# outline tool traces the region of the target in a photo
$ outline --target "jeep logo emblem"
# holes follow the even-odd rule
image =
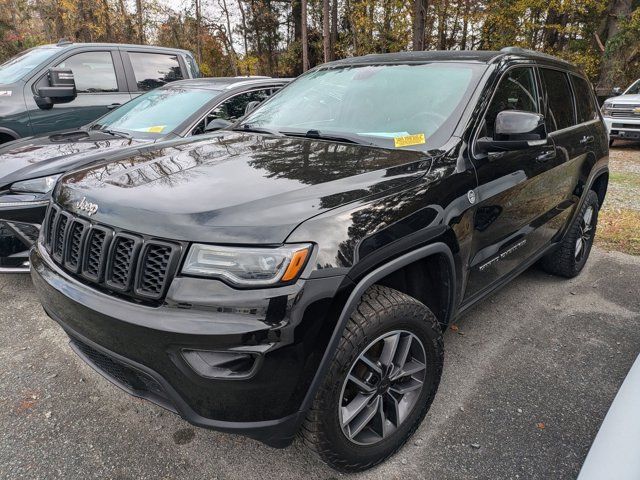
[[[80,201],[76,202],[75,206],[77,210],[81,212],[85,212],[89,216],[95,214],[98,210],[98,205],[90,202],[86,200],[86,197],[83,197]]]

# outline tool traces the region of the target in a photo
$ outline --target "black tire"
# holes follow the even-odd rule
[[[334,469],[344,472],[353,472],[365,470],[383,461],[400,449],[421,423],[433,400],[439,384],[442,370],[444,353],[441,329],[435,316],[427,307],[412,297],[387,287],[373,286],[363,296],[357,308],[351,316],[343,333],[336,355],[307,415],[300,432],[303,440],[321,459]],[[422,346],[426,366],[420,392],[413,395],[412,406],[404,412],[404,419],[396,423],[391,433],[372,445],[357,444],[350,440],[341,425],[339,411],[346,400],[344,387],[347,375],[352,372],[364,351],[384,335],[393,336],[399,332],[412,338],[408,344]],[[385,403],[380,394],[380,408]],[[415,382],[412,375],[409,382]]]
[[[568,278],[572,278],[578,275],[586,263],[592,247],[596,231],[599,207],[599,200],[597,194],[591,189],[587,194],[586,198],[584,202],[560,245],[551,253],[542,258],[540,263],[541,267],[547,272],[556,275]],[[588,232],[588,240],[584,238],[585,228],[585,215],[589,209],[592,209],[592,215],[590,225]],[[582,248],[578,249],[578,238],[582,238]]]

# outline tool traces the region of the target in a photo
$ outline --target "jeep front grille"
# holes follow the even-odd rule
[[[44,223],[45,229],[42,236],[44,246],[51,255],[55,263],[85,283],[139,300],[161,300],[176,270],[181,250],[181,245],[127,232],[117,231],[107,226],[91,223],[62,210],[53,204],[49,209]]]

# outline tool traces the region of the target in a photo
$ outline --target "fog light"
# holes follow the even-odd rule
[[[234,352],[227,351],[221,352],[215,351],[183,349],[182,354],[184,359],[191,368],[199,375],[206,378],[217,379],[246,379],[252,376],[257,369],[261,355],[256,353]]]

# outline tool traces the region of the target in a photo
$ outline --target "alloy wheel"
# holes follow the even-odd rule
[[[358,357],[352,365],[342,387],[339,409],[339,419],[343,434],[352,442],[361,445],[371,445],[379,442],[397,430],[413,411],[422,391],[426,374],[426,358],[424,346],[419,338],[412,333],[404,330],[397,330],[385,334],[372,341]]]
[[[578,234],[575,245],[575,258],[576,262],[580,262],[588,249],[589,245],[593,238],[594,229],[593,225],[594,213],[594,208],[591,204],[585,211],[581,219]]]

